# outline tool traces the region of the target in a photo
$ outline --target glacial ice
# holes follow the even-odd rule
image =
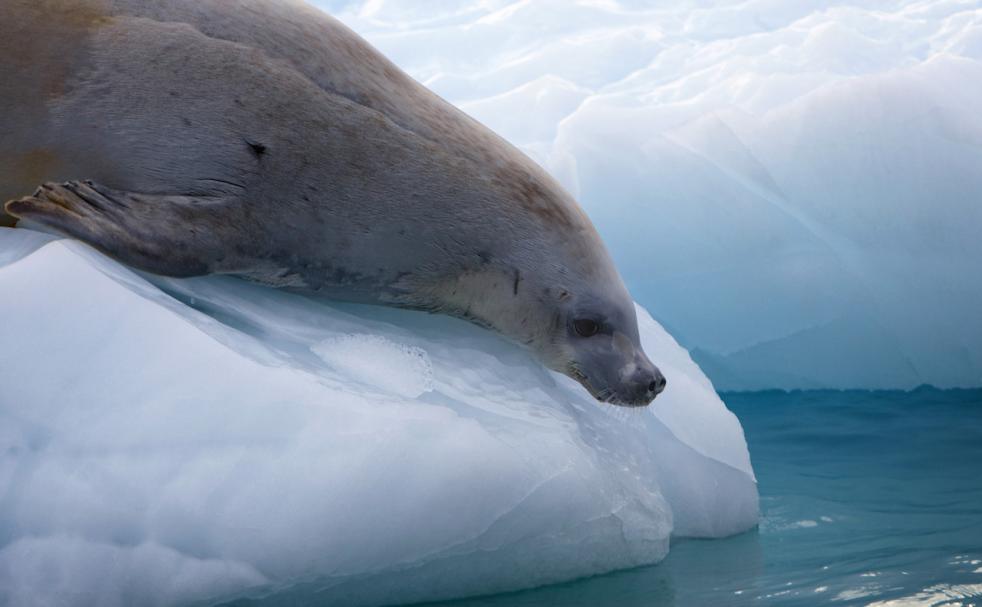
[[[757,490],[742,430],[690,357],[642,308],[638,309],[645,348],[669,378],[668,388],[648,410],[628,410],[598,404],[574,381],[543,369],[523,350],[478,327],[449,318],[392,309],[321,302],[223,277],[178,280],[139,275],[80,243],[21,229],[0,229],[0,578],[0,605],[205,605],[245,597],[288,603],[317,598],[325,604],[376,605],[511,590],[660,561],[674,536],[718,537],[746,530],[757,521]]]
[[[596,223],[634,294],[694,355],[720,388],[910,388],[925,382],[945,387],[982,385],[982,204],[982,8],[976,0],[836,0],[831,2],[764,0],[682,0],[670,3],[635,0],[494,0],[421,3],[408,0],[333,0],[320,2],[410,73],[541,161],[578,197]]]

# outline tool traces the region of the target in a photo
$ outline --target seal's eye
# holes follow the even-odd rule
[[[576,333],[582,337],[590,337],[596,335],[600,329],[599,323],[591,319],[578,319],[573,321],[573,326]]]

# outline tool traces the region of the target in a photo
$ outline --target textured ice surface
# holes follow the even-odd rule
[[[324,604],[369,605],[509,590],[659,561],[666,554],[670,535],[716,537],[744,530],[757,522],[757,491],[741,427],[688,355],[655,321],[639,308],[643,345],[669,378],[668,388],[649,409],[631,411],[595,403],[572,379],[544,370],[524,351],[477,327],[449,318],[376,307],[331,305],[222,277],[149,281],[79,243],[24,230],[0,229],[0,540],[0,605],[170,605],[261,596],[288,603],[317,597]]]
[[[432,389],[432,365],[426,351],[418,347],[402,345],[375,334],[350,334],[328,339],[311,346],[311,350],[336,372],[346,375],[352,379],[407,398],[415,398]]]
[[[413,0],[321,1],[410,73],[536,157],[577,194],[604,236],[633,292],[696,356],[720,387],[910,387],[926,382],[941,386],[982,385],[982,203],[982,8],[976,0],[855,0],[841,1],[721,0],[661,2],[630,0],[494,0],[421,3]]]

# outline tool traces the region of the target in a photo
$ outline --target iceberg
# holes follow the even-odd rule
[[[597,403],[574,381],[540,367],[527,352],[493,334],[456,319],[392,309],[320,301],[219,276],[178,280],[138,274],[78,242],[19,228],[0,230],[0,588],[0,603],[13,605],[96,604],[105,606],[211,604],[246,598],[276,602],[320,599],[324,604],[381,605],[513,590],[657,562],[667,554],[671,537],[721,537],[756,525],[759,495],[741,427],[688,354],[639,306],[643,345],[669,378],[668,389],[648,409],[628,410]]]
[[[905,0],[887,3],[858,0],[779,2],[773,0],[641,1],[494,0],[430,4],[399,0],[335,0],[321,3],[418,79],[538,159],[578,197],[605,240],[632,293],[703,363],[719,389],[814,388],[909,389],[926,382],[944,388],[982,385],[982,280],[977,267],[982,255],[982,207],[977,202],[982,186],[982,10],[977,2]]]

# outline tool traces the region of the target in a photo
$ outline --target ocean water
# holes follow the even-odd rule
[[[743,422],[759,483],[763,518],[757,530],[721,541],[683,540],[675,542],[666,561],[654,566],[518,593],[446,603],[455,607],[611,606],[868,605],[899,607],[982,605],[982,390],[939,390],[923,388],[910,392],[831,391],[732,393],[722,397]]]

